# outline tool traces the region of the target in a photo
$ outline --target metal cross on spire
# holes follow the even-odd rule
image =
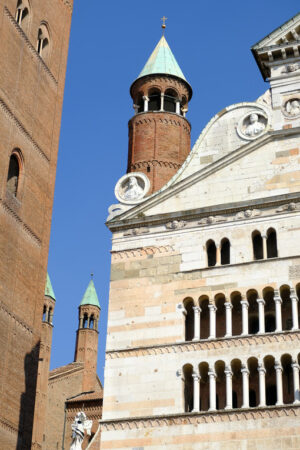
[[[166,27],[166,23],[165,23],[167,19],[168,18],[164,16],[160,19],[162,20],[162,25],[161,26],[163,30],[163,34],[164,32]]]

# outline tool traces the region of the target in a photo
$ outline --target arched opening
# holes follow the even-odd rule
[[[186,364],[183,368],[184,393],[184,411],[187,412],[192,412],[194,403],[193,392],[193,376],[192,378],[193,370],[193,366],[189,364]]]
[[[274,332],[276,328],[276,316],[275,309],[274,294],[274,290],[270,287],[266,287],[263,291],[263,297],[265,301],[265,332]]]
[[[266,370],[265,378],[266,380],[266,402],[267,406],[274,405],[276,404],[277,400],[276,378],[275,369],[274,367],[275,361],[273,356],[268,355],[264,359],[264,366]]]
[[[209,267],[217,265],[216,264],[216,246],[214,241],[213,240],[209,240],[206,244],[207,258],[207,263]]]
[[[252,234],[253,253],[254,260],[258,260],[263,259],[263,242],[261,234],[259,231],[254,231]]]
[[[293,373],[292,364],[292,360],[291,355],[287,354],[286,354],[281,357],[281,362],[283,370],[282,374],[283,390],[283,401],[285,404],[289,404],[293,403],[294,399]]]
[[[217,309],[216,312],[216,337],[221,337],[225,336],[226,332],[225,308],[225,298],[224,294],[217,294],[215,297],[215,305]]]
[[[161,107],[161,93],[159,90],[159,89],[154,88],[150,90],[148,95],[149,99],[148,107],[148,111],[160,111]]]
[[[9,166],[7,180],[7,192],[8,192],[14,196],[17,196],[19,182],[20,168],[19,161],[17,156],[14,152],[10,157]]]
[[[184,300],[183,304],[186,312],[185,319],[185,340],[187,341],[191,341],[194,337],[194,309],[193,311],[194,304],[193,299],[189,298],[188,298]]]
[[[221,265],[231,264],[230,263],[230,242],[227,238],[223,238],[221,242]]]
[[[209,310],[208,306],[209,304],[209,300],[207,296],[201,296],[199,299],[199,304],[201,309],[200,322],[200,335],[201,339],[206,339],[209,337],[210,333],[209,314]]]
[[[48,317],[48,322],[51,324],[52,323],[53,309],[52,307],[49,308]]]
[[[252,407],[257,407],[258,405],[257,398],[258,400],[259,394],[259,381],[258,366],[258,362],[257,358],[253,357],[249,358],[247,363],[249,371],[249,406]]]
[[[208,411],[209,407],[209,381],[208,372],[209,368],[207,362],[203,362],[199,364],[200,384],[200,410],[203,411]]]
[[[232,374],[233,372],[232,381],[232,388],[233,390],[236,394],[236,405],[238,405],[234,407],[240,408],[242,404],[243,400],[242,383],[241,362],[239,359],[235,359],[231,361]]]
[[[238,403],[236,390],[235,392],[233,389],[232,394],[232,406],[234,409],[238,408]]]
[[[241,293],[236,291],[231,294],[232,314],[232,333],[234,336],[241,335],[242,333],[242,313],[241,302],[242,298]]]
[[[225,362],[220,360],[215,363],[215,371],[217,376],[216,381],[216,408],[217,410],[221,409],[225,409],[226,403],[226,391],[225,368]]]
[[[137,99],[135,103],[138,108],[138,113],[144,112],[144,101],[142,93],[138,94],[138,95]]]
[[[267,232],[267,258],[273,258],[278,256],[277,247],[277,242],[276,231],[272,228],[270,228]]]
[[[291,330],[293,326],[292,311],[292,302],[290,296],[290,286],[286,285],[284,285],[280,287],[280,296],[282,300],[281,311],[282,309],[282,329],[285,330]]]
[[[164,109],[165,111],[175,113],[176,111],[176,104],[178,97],[176,91],[175,91],[172,89],[168,89],[165,91],[164,98]]]
[[[85,313],[83,319],[83,323],[82,327],[84,328],[88,328],[88,317],[87,313]]]
[[[249,334],[257,334],[259,330],[259,323],[258,308],[257,297],[258,299],[258,294],[256,290],[250,289],[252,290],[247,291],[247,299],[249,304],[248,311],[248,330]]]
[[[45,24],[41,24],[38,31],[37,47],[37,51],[40,56],[44,59],[46,59],[49,55],[49,45],[50,41],[49,34],[48,30]]]
[[[89,321],[89,327],[90,329],[94,329],[94,324],[95,320],[94,319],[94,315],[92,314]]]
[[[27,31],[27,27],[29,20],[29,4],[27,0],[18,0],[17,5],[15,17],[17,23],[24,28],[25,26],[25,31]]]
[[[42,321],[45,322],[47,321],[47,307],[48,306],[44,305],[43,310],[43,316]]]

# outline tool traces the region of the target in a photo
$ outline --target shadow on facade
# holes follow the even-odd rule
[[[26,354],[24,361],[25,390],[21,395],[20,408],[19,423],[18,430],[19,430],[16,450],[27,450],[31,448],[34,413],[38,368],[40,346],[40,342],[38,342],[29,353]]]

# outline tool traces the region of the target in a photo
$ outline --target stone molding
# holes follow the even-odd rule
[[[285,405],[283,406],[274,406],[261,408],[237,409],[229,411],[227,410],[218,411],[214,413],[210,412],[187,413],[177,414],[171,414],[163,416],[150,416],[136,417],[124,419],[100,420],[100,426],[102,431],[106,431],[127,430],[136,429],[155,428],[165,426],[175,426],[192,425],[225,422],[243,421],[265,419],[293,417],[300,417],[300,406],[292,405]]]
[[[126,349],[110,350],[106,351],[106,359],[113,359],[134,357],[143,356],[148,356],[164,354],[174,354],[207,350],[230,349],[240,347],[251,347],[263,344],[283,342],[289,343],[298,342],[300,341],[300,330],[294,331],[289,330],[279,333],[275,333],[247,336],[235,336],[228,338],[224,337],[211,340],[204,340],[161,345],[149,346]]]
[[[12,424],[6,420],[4,418],[0,417],[0,426],[1,426],[7,430],[15,434],[19,433],[18,432],[18,428],[17,428]]]
[[[16,222],[27,235],[36,245],[40,247],[41,245],[41,239],[32,231],[30,227],[23,222],[23,221],[13,209],[9,207],[5,201],[1,198],[0,199],[0,205],[1,205],[4,212],[6,214],[16,221]]]
[[[3,99],[0,98],[0,107],[2,110],[10,119],[16,126],[26,137],[41,156],[48,162],[50,161],[50,160],[43,150],[40,147],[37,143],[32,137],[26,129],[24,125],[20,122],[10,109]]]
[[[181,164],[178,164],[170,161],[156,160],[148,160],[146,161],[139,161],[134,163],[130,165],[130,169],[132,170],[134,169],[138,169],[142,167],[145,168],[143,167],[154,166],[152,167],[158,166],[162,167],[162,166],[175,169],[179,169],[181,166]]]
[[[134,116],[131,120],[135,119],[134,125],[136,126],[148,124],[153,123],[163,123],[169,125],[173,125],[181,127],[190,135],[190,124],[186,118],[175,113],[164,111],[147,111],[145,112],[141,112]],[[149,114],[154,114],[159,117],[149,117]],[[162,114],[164,115],[163,119],[157,115]],[[169,118],[165,117],[166,114],[172,116]]]
[[[1,302],[0,303],[0,309],[8,316],[15,321],[15,323],[19,326],[23,328],[23,331],[27,332],[27,333],[32,335],[33,333],[33,329],[30,327],[22,320],[15,314],[8,310],[5,305]]]
[[[121,251],[111,251],[112,259],[112,263],[120,261],[120,260],[141,257],[147,257],[148,255],[161,254],[166,253],[175,252],[174,248],[170,245],[166,245],[168,246],[153,247],[155,246],[150,247],[146,247],[129,250]]]
[[[44,71],[48,74],[50,78],[57,86],[58,82],[44,61],[40,56],[29,40],[27,36],[23,30],[16,21],[6,6],[4,8],[6,16],[7,16],[19,34],[23,39],[31,52],[40,62]],[[63,0],[66,2],[69,0]]]

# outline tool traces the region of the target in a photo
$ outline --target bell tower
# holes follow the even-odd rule
[[[95,389],[98,347],[98,324],[101,310],[98,298],[93,280],[91,279],[79,307],[79,326],[77,331],[77,335],[74,362],[82,362],[84,365],[84,371],[82,385],[82,391],[84,392],[96,390]]]
[[[148,177],[151,184],[150,193],[157,191],[168,182],[181,166],[190,152],[190,136],[191,126],[186,117],[189,101],[192,96],[192,89],[183,74],[163,34],[143,69],[130,88],[130,92],[134,105],[135,114],[129,121],[129,143],[127,172],[144,172]]]

